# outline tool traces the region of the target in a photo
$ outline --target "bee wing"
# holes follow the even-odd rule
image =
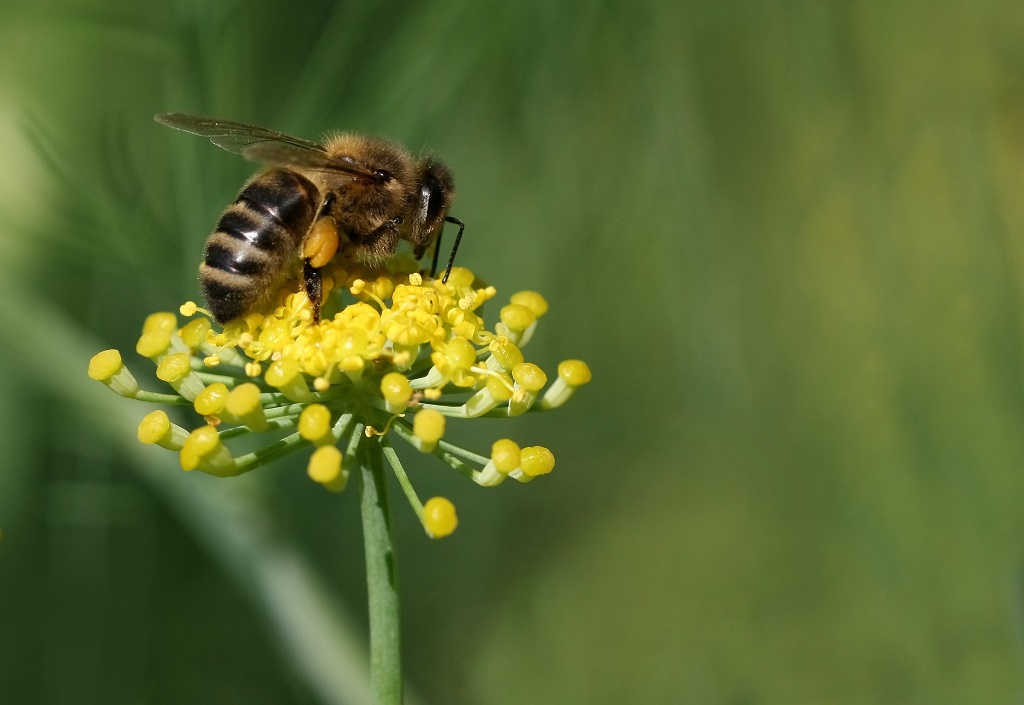
[[[279,166],[292,166],[316,170],[341,172],[372,179],[374,175],[348,157],[343,156],[333,157],[319,144],[262,127],[234,121],[203,117],[180,113],[171,113],[154,116],[157,122],[182,131],[209,138],[213,144],[252,161]]]
[[[180,113],[155,115],[155,121],[173,128],[193,134],[210,138],[211,142],[229,151],[241,155],[245,147],[255,143],[268,141],[288,144],[300,149],[324,153],[323,147],[316,143],[265,128],[240,122],[191,115]]]
[[[249,144],[241,150],[241,154],[249,160],[270,165],[296,167],[317,171],[340,172],[375,180],[377,176],[360,165],[350,157],[343,155],[332,156],[322,150],[314,151],[284,142],[272,141],[260,141]]]

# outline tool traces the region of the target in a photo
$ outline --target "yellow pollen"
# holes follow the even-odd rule
[[[314,225],[305,241],[303,256],[309,260],[310,267],[319,268],[329,263],[337,251],[339,244],[338,232],[333,219],[329,217],[322,217]]]

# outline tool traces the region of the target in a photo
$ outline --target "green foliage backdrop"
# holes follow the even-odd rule
[[[419,486],[457,502],[461,528],[444,542],[426,540],[410,511],[398,511],[407,672],[417,703],[510,703],[1005,703],[1021,699],[1024,495],[1024,382],[1021,338],[1024,260],[1024,12],[1019,2],[991,0],[948,7],[922,2],[607,2],[241,3],[6,0],[0,7],[0,361],[0,701],[43,703],[366,703],[361,542],[354,496],[325,496],[295,459],[231,482],[183,474],[162,454],[134,442],[134,425],[143,414],[85,378],[87,358],[106,346],[131,351],[143,316],[197,296],[195,271],[203,240],[252,167],[235,157],[154,124],[154,113],[180,110],[250,121],[311,138],[337,128],[376,132],[443,154],[455,171],[460,193],[454,213],[468,224],[460,259],[505,292],[536,288],[553,304],[530,351],[546,367],[567,356],[587,359],[596,381],[563,411],[519,422],[517,439],[554,448],[556,472],[528,486],[478,489],[431,460],[409,462]]]

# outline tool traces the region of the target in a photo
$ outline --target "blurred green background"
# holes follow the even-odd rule
[[[566,356],[587,359],[596,380],[562,411],[450,432],[481,450],[501,434],[554,449],[556,472],[527,486],[476,487],[428,457],[409,467],[421,495],[446,494],[459,506],[460,529],[447,541],[430,542],[403,503],[397,511],[409,701],[461,705],[521,703],[923,704],[1020,702],[1024,688],[1024,382],[1021,341],[1024,273],[1024,5],[1004,0],[946,5],[926,2],[595,2],[251,3],[4,0],[0,7],[0,449],[0,701],[14,703],[365,703],[365,589],[355,493],[330,497],[305,477],[303,456],[230,482],[181,473],[171,455],[136,443],[134,426],[150,407],[119,399],[85,377],[88,356],[108,346],[131,352],[144,315],[198,296],[195,273],[203,242],[253,166],[151,122],[155,113],[177,110],[246,120],[310,138],[340,128],[385,134],[446,156],[460,188],[454,213],[468,224],[459,261],[487,277],[503,294],[535,288],[552,304],[526,354],[549,369]]]

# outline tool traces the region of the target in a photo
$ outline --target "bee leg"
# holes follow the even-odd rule
[[[382,262],[395,254],[399,241],[398,228],[403,222],[401,217],[395,217],[384,222],[369,233],[363,234],[352,231],[345,232],[346,238],[356,247],[356,260],[373,264]]]
[[[454,217],[448,216],[445,221],[459,226],[459,230],[455,240],[442,282],[446,283],[450,275],[454,262],[456,253],[458,249],[463,233],[465,225],[462,221]],[[436,252],[435,254],[435,268],[436,266]]]
[[[322,281],[320,270],[312,266],[307,259],[303,266],[303,283],[305,291],[312,307],[314,325],[320,322],[320,308],[323,296]]]

